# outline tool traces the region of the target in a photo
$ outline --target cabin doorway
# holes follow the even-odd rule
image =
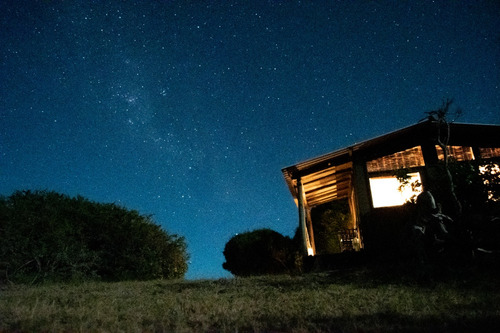
[[[346,198],[329,202],[312,208],[311,213],[312,226],[313,226],[316,251],[316,255],[323,255],[341,253],[341,252],[359,250],[356,247],[356,241],[359,245],[359,240],[357,231],[354,227],[354,220],[352,216],[350,207],[348,198]]]

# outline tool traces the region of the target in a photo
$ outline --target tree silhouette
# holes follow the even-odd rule
[[[456,108],[453,112],[455,119],[449,120],[449,116],[452,115],[450,108],[453,103],[453,99],[446,99],[437,110],[426,112],[427,116],[425,119],[429,121],[437,124],[436,142],[443,152],[444,156],[444,191],[449,198],[451,203],[450,207],[453,211],[454,216],[459,217],[462,212],[462,206],[456,194],[453,178],[450,171],[449,164],[449,151],[450,125],[456,118],[460,117],[462,113],[461,108]]]

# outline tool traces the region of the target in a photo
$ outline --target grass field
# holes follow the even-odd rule
[[[52,284],[36,286],[16,285],[4,286],[0,292],[0,332],[64,331],[71,332],[164,332],[394,332],[430,331],[435,332],[494,332],[500,327],[500,284],[496,273],[472,271],[446,274],[437,279],[418,274],[395,274],[396,268],[363,269],[294,276],[277,276],[191,281],[161,281],[107,283],[99,282],[87,282],[79,284]]]

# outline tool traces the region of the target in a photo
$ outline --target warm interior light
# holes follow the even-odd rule
[[[308,256],[314,256],[314,252],[313,248],[309,247],[307,248]]]
[[[491,168],[491,173],[494,174],[500,174],[500,165],[498,164],[493,164]],[[485,173],[489,172],[487,166],[485,165],[481,165],[483,166],[479,166],[479,170],[481,174],[485,174]]]
[[[422,192],[421,187],[416,188],[414,192],[411,185],[407,185],[400,190],[401,184],[396,177],[390,176],[386,176],[384,177],[374,177],[369,179],[372,196],[373,205],[375,208],[382,207],[399,206],[410,200],[412,197]],[[416,182],[421,183],[420,174],[418,173],[410,173],[409,184]]]
[[[485,165],[479,166],[479,170],[482,175],[487,174],[485,173],[490,173],[493,175],[497,175],[497,177],[500,177],[500,165],[495,163],[488,168],[489,167]],[[488,199],[491,200],[496,201],[496,200],[493,193],[494,192],[488,191]],[[488,185],[488,181],[486,180],[484,181],[485,185]]]

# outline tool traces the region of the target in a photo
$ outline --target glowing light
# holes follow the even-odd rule
[[[500,165],[498,164],[494,164],[489,166],[485,165],[479,166],[479,168],[480,174],[484,175],[488,173],[492,175],[497,175],[495,176],[500,177]],[[497,200],[499,199],[494,198],[494,195],[492,191],[488,191],[488,200],[498,201]],[[488,180],[484,180],[484,185],[489,185],[489,181]]]
[[[488,167],[485,165],[479,166],[479,170],[481,174],[485,174],[489,172],[489,173],[494,174],[500,174],[500,165],[496,164],[494,164],[491,166],[491,170],[488,170]]]
[[[314,256],[314,252],[313,248],[309,247],[307,248],[308,256]]]
[[[404,187],[400,189],[401,184],[396,177],[374,177],[369,179],[373,203],[374,208],[382,207],[399,206],[410,200],[413,196],[418,195],[422,191],[421,187],[416,188],[415,192],[410,185]],[[412,183],[416,182],[421,183],[420,174],[418,173],[411,173],[409,182]]]

